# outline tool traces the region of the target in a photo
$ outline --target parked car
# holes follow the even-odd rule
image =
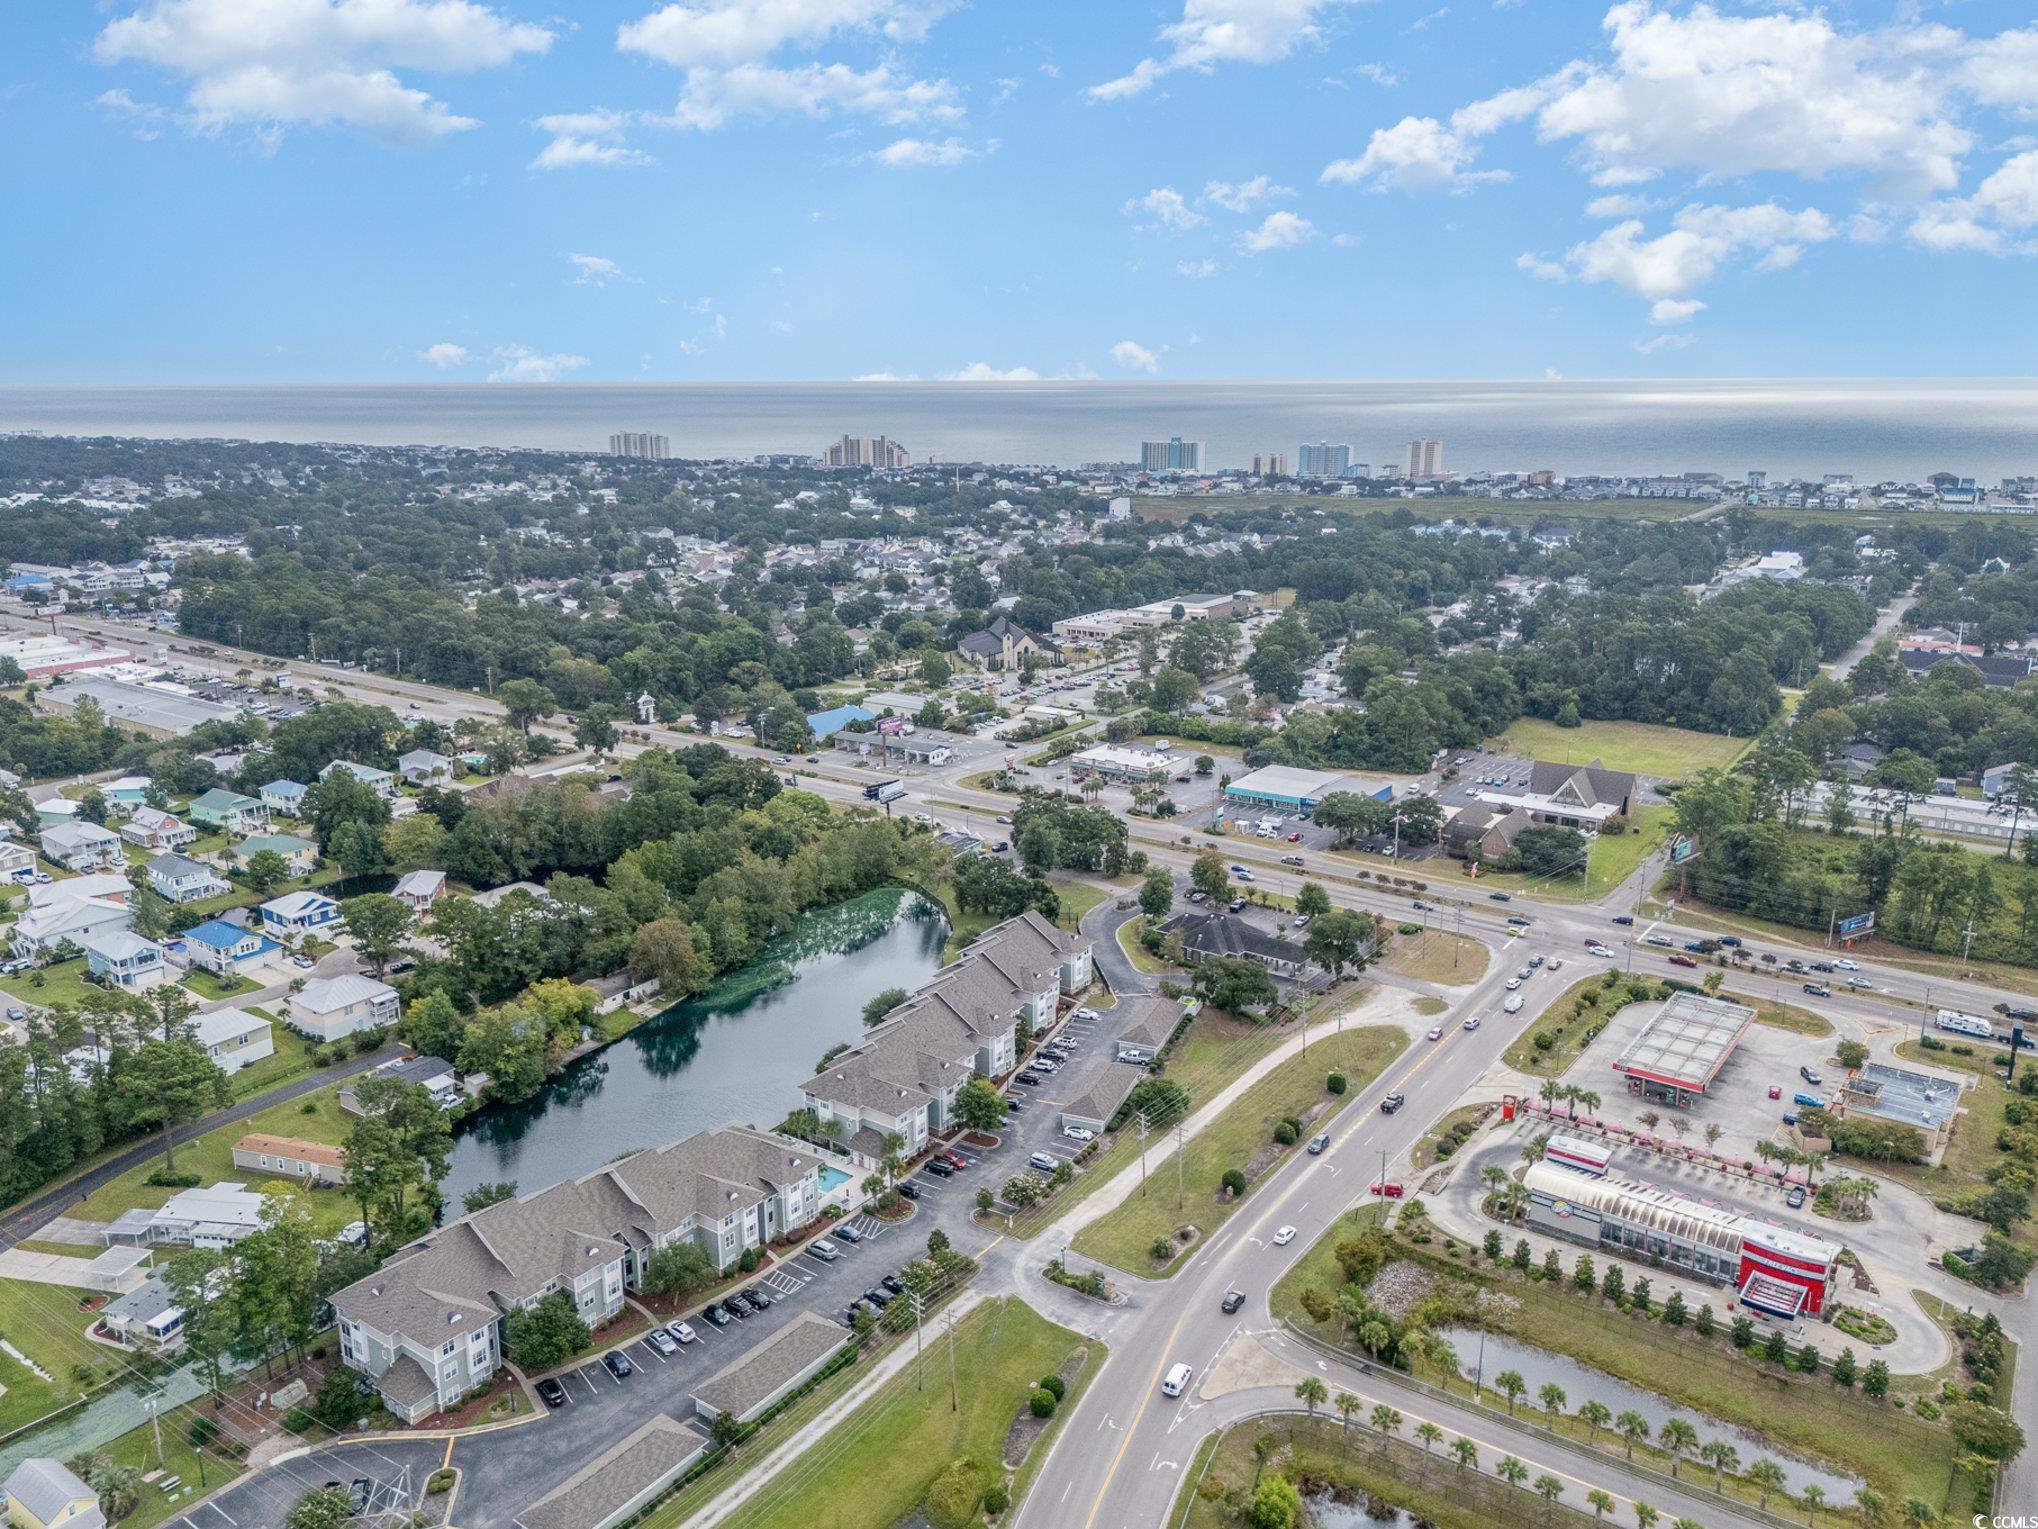
[[[1064,1136],[1076,1141],[1086,1143],[1095,1140],[1095,1133],[1088,1128],[1078,1125],[1065,1125],[1061,1131]]]
[[[357,1477],[352,1480],[349,1490],[351,1511],[357,1516],[364,1514],[369,1506],[373,1495],[373,1481],[367,1477]]]
[[[760,1287],[752,1287],[741,1293],[741,1298],[754,1311],[761,1312],[770,1308],[775,1303],[771,1295]]]
[[[1275,1246],[1284,1246],[1291,1242],[1296,1235],[1296,1228],[1291,1225],[1284,1225],[1275,1232],[1272,1241]]]
[[[1226,1314],[1234,1314],[1241,1308],[1245,1300],[1245,1293],[1235,1289],[1227,1292],[1221,1301],[1220,1306],[1221,1311]]]
[[[870,1305],[880,1311],[886,1308],[891,1302],[894,1297],[888,1292],[876,1286],[864,1292],[863,1300]]]
[[[1789,1208],[1796,1209],[1800,1208],[1805,1204],[1807,1197],[1806,1189],[1802,1186],[1793,1186],[1786,1195],[1786,1204]]]
[[[893,1186],[900,1195],[908,1200],[917,1201],[920,1193],[918,1187],[909,1181],[901,1181]]]
[[[564,1405],[567,1400],[566,1391],[557,1379],[548,1377],[538,1382],[537,1389],[541,1399],[549,1408],[557,1408]]]
[[[840,1249],[824,1237],[809,1244],[806,1251],[825,1262],[837,1261],[841,1255]]]
[[[682,1345],[697,1342],[697,1335],[692,1327],[686,1321],[676,1320],[667,1324],[667,1329]]]
[[[725,1328],[729,1325],[731,1320],[718,1304],[710,1304],[702,1308],[701,1315],[713,1325],[719,1328]]]
[[[1019,1084],[1031,1087],[1037,1087],[1043,1080],[1037,1072],[1030,1071],[1023,1071],[1016,1075],[1015,1082]]]
[[[661,1355],[669,1356],[677,1352],[678,1346],[675,1340],[662,1328],[653,1328],[647,1335],[647,1341]]]
[[[846,1224],[837,1226],[834,1230],[834,1235],[844,1241],[853,1245],[859,1243],[863,1240],[863,1234],[857,1230],[854,1225]]]
[[[1369,1188],[1370,1194],[1387,1198],[1402,1198],[1405,1193],[1405,1186],[1397,1181],[1380,1182],[1376,1180]]]
[[[844,1325],[853,1329],[856,1325],[858,1315],[866,1309],[859,1299],[851,1303],[844,1311],[841,1318]]]
[[[941,1159],[937,1158],[929,1161],[925,1168],[928,1173],[940,1178],[954,1177],[956,1171],[952,1165]]]
[[[1806,1083],[1815,1087],[1822,1085],[1823,1081],[1821,1073],[1808,1065],[1801,1065],[1799,1069],[1800,1078]]]
[[[626,1378],[634,1373],[634,1368],[623,1354],[616,1352],[611,1352],[602,1356],[602,1364],[618,1380]]]
[[[1397,1112],[1405,1103],[1405,1095],[1399,1092],[1391,1092],[1384,1096],[1381,1102],[1381,1109],[1384,1114],[1391,1114]]]
[[[1287,835],[1287,842],[1292,843],[1300,843],[1303,836],[1298,830]]]

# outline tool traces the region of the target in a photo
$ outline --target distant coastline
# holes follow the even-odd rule
[[[1919,479],[1941,470],[1987,480],[2038,472],[2038,379],[1835,382],[1812,380],[1425,382],[1183,382],[1049,381],[1002,384],[917,382],[262,385],[0,385],[0,430],[57,434],[603,451],[613,430],[665,433],[675,457],[738,457],[817,450],[843,432],[889,435],[915,458],[1068,467],[1130,458],[1141,439],[1178,435],[1207,441],[1210,467],[1245,466],[1256,452],[1294,452],[1302,441],[1349,443],[1357,462],[1395,461],[1412,436],[1442,437],[1454,471],[1550,469],[1567,473],[1769,472],[1772,477],[1848,473],[1858,481]]]

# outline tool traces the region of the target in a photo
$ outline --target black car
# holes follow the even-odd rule
[[[538,1382],[537,1387],[538,1394],[548,1407],[556,1408],[565,1404],[567,1398],[564,1388],[557,1379],[547,1378]]]
[[[1823,984],[1809,981],[1802,984],[1802,990],[1807,994],[1818,997],[1831,997],[1830,988]]]
[[[956,1171],[952,1165],[943,1159],[937,1158],[929,1161],[926,1165],[926,1172],[942,1178],[952,1177]]]
[[[769,1309],[774,1302],[769,1294],[759,1288],[753,1288],[742,1292],[742,1298],[752,1310],[759,1312]]]
[[[612,1352],[602,1356],[602,1363],[615,1378],[623,1380],[635,1372],[626,1356],[618,1352]]]
[[[357,1516],[366,1512],[372,1497],[373,1484],[370,1478],[359,1477],[353,1479],[350,1486],[350,1504],[352,1512]]]
[[[900,1182],[894,1186],[899,1194],[909,1200],[916,1201],[919,1197],[919,1188],[910,1182]]]
[[[1020,1084],[1031,1087],[1037,1087],[1042,1081],[1041,1075],[1031,1071],[1021,1071],[1014,1080]]]
[[[1014,1096],[1007,1096],[1005,1102],[1008,1113],[1020,1113],[1024,1106],[1024,1102],[1021,1098]]]
[[[881,1278],[880,1283],[883,1288],[895,1295],[901,1295],[905,1293],[905,1286],[896,1274],[886,1274]]]
[[[1231,1290],[1223,1298],[1221,1302],[1221,1311],[1226,1314],[1236,1313],[1243,1305],[1245,1298],[1244,1292],[1237,1290]]]
[[[1405,1096],[1399,1092],[1392,1092],[1383,1097],[1381,1104],[1382,1113],[1391,1114],[1399,1110],[1405,1103]]]
[[[1615,915],[1611,921],[1617,925],[1626,926],[1632,926],[1635,921],[1633,917],[1629,915]]]
[[[858,1316],[865,1308],[860,1300],[852,1303],[845,1310],[842,1316],[842,1321],[849,1327],[854,1328]]]
[[[1496,890],[1488,894],[1490,900],[1504,903],[1511,902],[1511,894],[1501,891]]]
[[[893,1298],[890,1292],[874,1287],[864,1293],[863,1300],[870,1305],[880,1311],[884,1309],[889,1305]]]
[[[704,1307],[701,1314],[712,1324],[718,1327],[727,1327],[730,1322],[729,1316],[723,1311],[719,1305],[712,1303]]]
[[[729,1297],[722,1302],[722,1308],[730,1315],[742,1321],[746,1321],[751,1313],[747,1305],[735,1297]]]

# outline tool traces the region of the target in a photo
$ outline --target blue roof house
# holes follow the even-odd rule
[[[817,739],[828,739],[852,722],[868,722],[876,720],[876,713],[858,705],[847,705],[809,715],[806,720],[810,729]]]
[[[188,964],[223,977],[237,976],[280,948],[277,942],[255,932],[237,927],[222,920],[211,920],[186,931],[183,938]]]

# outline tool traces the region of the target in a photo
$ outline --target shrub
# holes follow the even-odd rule
[[[1058,1374],[1049,1374],[1041,1379],[1038,1383],[1040,1389],[1050,1391],[1058,1401],[1064,1399],[1066,1394],[1066,1384]]]
[[[428,1480],[426,1490],[429,1495],[440,1495],[450,1490],[454,1477],[451,1469],[442,1469],[434,1472]]]
[[[1149,1250],[1150,1256],[1155,1262],[1165,1262],[1173,1255],[1173,1245],[1171,1239],[1164,1235],[1159,1235],[1154,1238]]]
[[[1004,1513],[1010,1506],[1009,1494],[1003,1483],[994,1483],[984,1494],[982,1505],[984,1512],[993,1518]]]
[[[192,1419],[187,1435],[189,1442],[194,1449],[202,1449],[219,1435],[220,1430],[218,1424],[209,1417],[199,1416]]]
[[[1295,1126],[1287,1120],[1283,1120],[1276,1125],[1273,1134],[1274,1141],[1282,1146],[1294,1144],[1298,1138],[1298,1132]]]
[[[745,1250],[739,1261],[739,1269],[746,1274],[755,1272],[761,1261],[761,1256],[757,1248],[752,1247]]]
[[[1239,1168],[1227,1169],[1222,1176],[1220,1188],[1237,1196],[1243,1195],[1246,1189],[1246,1180]]]
[[[197,1188],[203,1181],[201,1175],[194,1173],[171,1173],[159,1168],[150,1173],[145,1181],[149,1186],[179,1189]]]
[[[283,1421],[284,1428],[294,1435],[303,1435],[316,1421],[306,1408],[299,1406],[291,1409],[286,1415]]]
[[[952,1461],[937,1477],[929,1489],[925,1503],[926,1516],[935,1529],[966,1529],[976,1522],[984,1491],[982,1471],[975,1461],[966,1457]]]
[[[1029,1406],[1033,1416],[1044,1419],[1052,1416],[1059,1402],[1053,1392],[1036,1387],[1031,1394]]]
[[[1347,1078],[1340,1072],[1333,1072],[1328,1075],[1326,1082],[1326,1088],[1329,1093],[1335,1096],[1341,1096],[1347,1089]]]

